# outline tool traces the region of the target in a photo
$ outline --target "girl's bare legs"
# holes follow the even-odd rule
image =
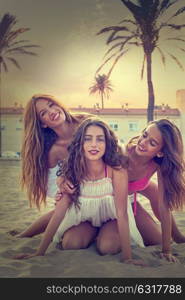
[[[118,229],[117,226],[117,220],[111,220],[102,225],[102,226],[97,237],[97,241],[96,246],[98,251],[101,255],[112,254],[116,254],[120,252],[121,250],[121,246]]]
[[[97,227],[92,226],[89,222],[83,222],[76,226],[74,226],[69,229],[64,233],[63,238],[61,243],[62,247],[63,250],[82,249],[87,248],[94,240],[97,234]]]
[[[158,186],[154,182],[150,182],[149,186],[143,191],[140,193],[149,199],[153,211],[158,220],[160,221],[160,216],[158,204],[158,199],[156,195],[158,195]],[[174,218],[172,214],[172,236],[175,242],[178,243],[185,243],[185,238],[179,230],[177,226]]]
[[[34,237],[32,236],[37,235],[44,232],[54,212],[54,210],[51,211],[40,217],[33,223],[24,231],[17,235],[17,237],[23,238],[24,237]]]
[[[97,228],[92,226],[89,222],[85,222],[78,225],[79,226],[74,226],[66,231],[63,238],[62,244],[62,248],[65,249],[78,249],[87,248],[89,245],[94,239],[97,233]],[[36,235],[40,234],[44,232],[54,212],[54,210],[53,210],[39,218],[24,231],[17,235],[17,237],[23,238],[24,237],[32,237]]]
[[[160,226],[157,225],[153,219],[139,203],[138,203],[137,207],[136,224],[139,230],[144,242],[145,246],[161,244],[162,240],[162,236],[160,230]],[[110,254],[115,254],[120,252],[121,251],[121,247],[118,229],[117,226],[117,222],[116,220],[112,220],[105,223],[101,228],[97,238],[97,249],[101,255]]]
[[[139,204],[141,203],[137,203],[137,213],[135,217],[136,224],[139,231],[143,239],[145,246],[153,245],[157,245],[162,243],[162,235],[160,230],[160,226],[156,223],[146,210]]]

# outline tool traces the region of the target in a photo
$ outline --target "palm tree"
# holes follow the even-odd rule
[[[108,100],[110,92],[113,91],[112,86],[112,84],[111,84],[108,76],[104,74],[103,75],[97,74],[99,75],[95,76],[95,83],[89,88],[90,92],[90,94],[94,94],[98,93],[101,97],[102,106],[102,110],[104,107],[104,98],[105,96]]]
[[[16,25],[18,21],[17,21],[16,17],[6,12],[0,21],[0,111],[2,106],[1,99],[1,81],[2,71],[8,72],[8,64],[9,62],[13,64],[16,68],[21,69],[21,67],[18,62],[14,56],[19,55],[29,55],[36,56],[37,54],[29,50],[36,47],[40,47],[37,45],[31,45],[28,40],[18,40],[18,37],[23,33],[31,29],[27,28],[21,28],[15,29],[15,25]],[[0,156],[2,156],[2,152],[1,131],[1,111],[0,113]]]
[[[112,44],[111,48],[106,52],[105,56],[109,55],[98,69],[97,72],[99,72],[105,64],[113,59],[112,65],[108,74],[109,77],[116,64],[125,53],[130,50],[129,46],[141,46],[144,52],[143,63],[141,71],[141,78],[143,78],[145,63],[147,68],[148,101],[147,116],[148,121],[153,120],[154,105],[155,101],[153,84],[152,79],[152,55],[155,49],[159,50],[163,64],[165,64],[165,58],[164,51],[159,47],[158,43],[160,36],[159,34],[166,28],[171,30],[171,32],[178,32],[183,28],[185,28],[185,24],[178,24],[171,23],[171,20],[176,17],[185,12],[185,7],[180,8],[169,18],[165,21],[160,21],[161,17],[174,5],[180,0],[138,0],[133,3],[133,1],[127,0],[121,0],[122,2],[132,14],[133,19],[125,19],[119,23],[123,25],[107,27],[98,32],[97,34],[103,34],[101,33],[111,32],[107,40],[107,45]],[[171,53],[167,52],[167,53],[177,64],[183,71],[183,67],[178,58]],[[168,40],[173,40],[179,43],[185,42],[185,40],[180,36],[172,37],[166,39]],[[180,51],[185,51],[185,49],[179,46]]]

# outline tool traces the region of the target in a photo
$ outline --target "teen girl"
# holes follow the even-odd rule
[[[150,123],[142,133],[141,136],[131,139],[127,146],[127,153],[129,157],[129,162],[128,173],[129,183],[128,188],[129,194],[134,194],[134,209],[137,226],[139,228],[144,240],[151,244],[148,234],[147,226],[149,221],[147,216],[140,206],[137,213],[137,204],[136,193],[140,192],[151,199],[153,210],[161,222],[162,236],[162,250],[161,257],[165,257],[168,261],[178,261],[171,253],[171,236],[178,242],[185,242],[185,239],[179,231],[176,225],[171,213],[173,209],[181,209],[185,201],[185,168],[183,148],[183,144],[181,134],[177,126],[167,119],[161,119]],[[160,233],[156,231],[156,226],[154,226],[154,230],[152,232],[152,224],[150,227],[152,241],[160,241]],[[154,183],[150,182],[150,178],[156,173],[157,175],[158,189]]]
[[[118,234],[122,252],[122,258],[124,262],[143,265],[143,262],[133,259],[131,253],[131,243],[137,245],[143,246],[143,241],[137,229],[130,203],[127,205],[127,197],[128,179],[126,167],[127,167],[127,157],[123,155],[121,148],[118,145],[117,140],[114,134],[104,122],[94,119],[86,119],[79,127],[69,148],[69,156],[67,162],[62,164],[62,174],[64,178],[67,178],[76,188],[72,196],[64,193],[61,201],[58,201],[54,213],[49,222],[38,250],[33,254],[25,254],[19,255],[15,258],[27,258],[40,255],[44,255],[52,239],[56,243],[61,243],[63,249],[66,249],[66,245],[63,241],[63,234],[70,228],[78,225],[82,222],[88,222],[94,227],[94,234],[89,241],[88,245],[84,243],[83,248],[86,248],[97,236],[97,249],[102,254],[106,254],[106,249],[109,249],[108,254],[110,250],[109,244],[113,245],[112,240]],[[119,248],[113,247],[111,253],[112,254],[119,252]],[[71,240],[68,240],[68,244],[75,242]]]
[[[73,114],[66,109],[56,98],[50,95],[39,94],[33,96],[27,104],[24,113],[24,133],[21,153],[22,169],[22,186],[26,188],[29,201],[31,206],[36,206],[39,210],[44,203],[45,206],[47,196],[54,198],[57,190],[56,182],[56,173],[58,169],[58,162],[66,158],[68,153],[67,148],[71,141],[74,134],[80,123],[91,115],[85,114]],[[28,229],[16,236],[21,237],[29,237],[44,232],[45,229],[54,211],[53,210],[37,219]],[[67,239],[69,235],[74,236],[79,232],[79,239],[84,230],[92,233],[92,225],[85,223],[77,226],[67,233],[66,237]],[[68,184],[64,187],[68,190]],[[14,230],[11,234],[15,234]],[[81,240],[79,240],[80,245]]]

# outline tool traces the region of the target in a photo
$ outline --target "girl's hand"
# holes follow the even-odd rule
[[[165,253],[161,252],[160,254],[160,258],[163,258],[161,259],[165,258],[167,261],[172,262],[179,263],[179,259],[175,257],[172,253]]]
[[[76,189],[70,181],[63,178],[64,177],[59,177],[57,180],[57,184],[61,193],[73,194],[74,193]]]
[[[36,251],[35,253],[31,254],[25,253],[19,254],[14,256],[13,259],[27,259],[37,256],[42,256],[42,255],[37,253]]]
[[[54,199],[55,199],[55,205],[62,199],[63,195],[64,194],[60,191],[57,191],[57,192]]]
[[[126,260],[122,260],[123,263],[136,265],[139,266],[146,267],[147,265],[143,260],[135,259],[128,259]]]

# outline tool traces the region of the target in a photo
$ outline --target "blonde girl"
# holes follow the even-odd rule
[[[26,106],[24,114],[24,131],[21,155],[22,161],[22,186],[26,189],[29,201],[31,206],[36,206],[39,210],[42,205],[46,205],[46,200],[47,196],[54,198],[57,190],[56,181],[56,173],[58,169],[58,162],[66,158],[68,153],[67,148],[70,143],[75,132],[81,122],[91,115],[85,114],[73,114],[67,110],[63,104],[53,96],[44,94],[37,94],[30,99]],[[28,228],[23,232],[18,235],[18,237],[30,237],[36,234],[42,233],[45,229],[54,211],[53,210],[38,219]],[[66,235],[75,235],[78,230],[83,233],[83,230],[88,231],[91,236],[92,233],[92,227],[87,224],[81,224]],[[68,185],[66,185],[66,189],[68,189]]]

